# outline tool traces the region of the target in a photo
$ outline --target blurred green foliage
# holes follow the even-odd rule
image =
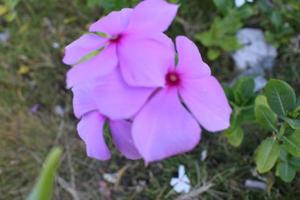
[[[236,37],[237,31],[241,29],[244,25],[244,21],[253,15],[254,15],[254,11],[251,7],[247,5],[240,8],[236,8],[231,0],[214,0],[215,5],[217,9],[221,16],[216,16],[213,21],[209,30],[198,34],[195,37],[205,46],[209,48],[207,56],[211,60],[216,60],[220,56],[222,52],[232,52],[237,49],[241,47]]]
[[[292,162],[300,157],[300,105],[296,100],[296,94],[292,87],[282,80],[271,79],[263,90],[263,93],[259,95],[254,92],[254,81],[250,78],[242,77],[233,87],[225,89],[233,109],[233,115],[230,128],[225,133],[229,143],[236,147],[240,146],[243,140],[244,134],[242,127],[247,123],[258,124],[267,132],[273,135],[265,139],[264,139],[258,147],[255,154],[255,160],[258,172],[263,173],[269,172],[276,164],[276,175],[286,182],[291,182],[294,178],[296,174],[297,168]]]
[[[196,34],[195,38],[208,48],[208,53],[207,55],[210,60],[216,60],[224,52],[232,52],[241,47],[236,37],[236,32],[247,25],[247,21],[254,21],[255,19],[259,19],[259,26],[265,30],[265,34],[267,41],[278,47],[279,47],[288,43],[293,35],[300,32],[300,4],[298,0],[290,0],[286,1],[280,0],[271,1],[267,0],[261,0],[251,4],[246,4],[239,8],[234,6],[234,1],[230,0],[213,0],[214,4],[218,11],[218,15],[213,20],[209,30]],[[248,23],[250,27],[254,24]]]
[[[2,4],[1,2],[0,5],[0,17],[2,17],[3,16],[6,21],[11,22],[16,18],[17,13],[15,9],[18,4],[21,1],[19,0],[3,0]]]
[[[280,45],[284,45],[288,43],[290,39],[295,33],[299,33],[300,29],[300,2],[297,0],[276,0],[272,1],[266,0],[257,1],[257,9],[260,14],[262,19],[260,25],[266,30],[265,34],[268,41],[279,47]]]
[[[26,200],[49,200],[53,199],[54,183],[57,168],[58,168],[61,156],[62,156],[62,150],[59,148],[53,148],[49,153],[49,154],[46,159],[44,165],[43,163],[43,168],[39,177],[33,189],[30,194]]]
[[[86,0],[86,5],[91,8],[96,7],[100,7],[104,9],[106,11],[104,12],[109,12],[113,10],[119,10],[125,7],[131,7],[133,6],[141,0],[121,0],[123,1],[117,0],[109,0],[111,1],[103,0]]]
[[[228,142],[238,148],[231,147],[220,134],[208,134],[203,130],[201,144],[192,152],[145,167],[143,162],[126,160],[113,151],[113,159],[109,162],[97,162],[86,157],[84,150],[84,146],[76,134],[76,125],[71,106],[71,94],[65,90],[65,74],[68,68],[61,63],[63,47],[86,31],[89,24],[111,11],[134,5],[138,0],[108,0],[90,1],[90,5],[87,0],[22,0],[18,1],[1,0],[0,5],[0,32],[7,31],[10,37],[8,41],[0,43],[0,171],[0,199],[25,199],[33,185],[41,163],[51,146],[65,146],[65,153],[62,159],[64,164],[59,168],[59,176],[68,183],[74,180],[75,186],[69,185],[84,199],[175,199],[178,195],[174,193],[169,185],[170,178],[176,175],[178,164],[184,164],[193,187],[197,189],[204,183],[212,181],[214,186],[200,197],[205,199],[297,199],[299,195],[300,179],[294,177],[296,172],[300,170],[300,161],[297,148],[299,133],[295,131],[299,126],[299,114],[300,106],[298,106],[285,117],[281,117],[272,110],[265,93],[253,93],[253,81],[246,78],[238,83],[228,93],[234,112],[232,126],[225,134]],[[204,60],[208,62],[214,75],[223,82],[228,82],[236,77],[231,58],[226,49],[233,51],[232,47],[240,48],[234,37],[238,27],[258,27],[264,30],[269,41],[278,44],[279,52],[274,69],[266,76],[288,81],[299,95],[300,90],[299,13],[299,5],[297,0],[268,1],[260,0],[253,4],[248,4],[238,9],[232,7],[234,1],[189,0],[171,0],[180,4],[179,13],[168,33],[173,39],[177,35],[188,35],[192,40],[196,37]],[[247,188],[243,184],[246,179],[254,178],[250,171],[255,165],[253,155],[254,150],[266,139],[274,141],[274,135],[276,139],[275,148],[270,148],[269,142],[259,149],[270,149],[276,153],[276,144],[280,144],[280,152],[272,170],[262,175],[268,185],[268,193]],[[103,181],[102,174],[117,172],[125,166],[126,170],[117,186]],[[222,43],[230,37],[229,44],[213,44],[208,47],[197,37],[205,32],[213,33],[213,37]],[[74,199],[71,194],[58,183],[56,186],[54,199]],[[62,117],[55,114],[54,109],[58,104],[66,111]],[[199,159],[202,149],[208,149],[208,158],[204,162]],[[287,21],[293,31],[288,34],[280,33]],[[274,124],[277,131],[283,126],[287,126],[280,140],[274,129]],[[207,53],[211,49],[210,56],[222,55],[213,61],[207,61]],[[239,11],[250,9],[251,17],[242,17],[237,15],[247,15]],[[280,16],[274,15],[272,24],[270,15],[273,11],[278,11]],[[258,4],[266,1],[265,8]],[[287,183],[294,179],[292,184],[283,183],[280,178]],[[280,179],[275,179],[273,171]],[[299,96],[296,106],[300,104]],[[229,7],[221,5],[229,3]],[[273,37],[268,36],[268,30]],[[38,109],[33,111],[36,104]],[[238,20],[231,16],[237,16]]]
[[[252,123],[255,119],[253,108],[254,108],[255,93],[254,89],[255,85],[253,78],[243,77],[236,82],[233,87],[226,87],[225,90],[228,98],[233,109],[231,120],[231,125],[229,129],[225,131],[225,135],[227,138],[230,144],[236,147],[240,146],[243,140],[244,136],[244,132],[241,126],[246,123]]]

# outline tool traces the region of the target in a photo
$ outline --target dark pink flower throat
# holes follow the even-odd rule
[[[166,83],[169,86],[178,86],[180,83],[181,82],[179,74],[175,71],[170,71],[172,72],[168,72],[165,77]]]
[[[110,40],[110,43],[118,43],[122,40],[123,36],[121,35],[115,35],[117,36],[113,36]]]

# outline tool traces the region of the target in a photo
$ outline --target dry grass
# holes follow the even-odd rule
[[[61,60],[64,46],[84,32],[86,25],[103,14],[102,10],[98,8],[87,8],[83,1],[66,0],[68,1],[48,0],[42,1],[33,0],[29,1],[21,1],[17,8],[18,18],[12,23],[5,23],[0,19],[0,30],[8,29],[12,38],[6,43],[0,43],[0,165],[0,199],[6,200],[13,199],[24,199],[34,182],[43,161],[51,147],[60,146],[64,148],[64,153],[56,182],[55,199],[60,200],[132,199],[147,200],[175,199],[178,195],[174,193],[169,185],[169,181],[176,173],[179,164],[184,164],[194,187],[192,193],[186,196],[181,196],[177,199],[244,199],[296,199],[299,195],[300,182],[298,178],[292,185],[285,184],[276,179],[276,183],[270,193],[246,189],[243,185],[245,179],[251,177],[250,170],[254,167],[253,158],[253,146],[257,145],[261,136],[259,130],[250,127],[246,140],[240,149],[235,149],[229,146],[222,136],[204,133],[204,138],[199,147],[191,153],[166,160],[146,167],[142,161],[129,161],[119,156],[117,152],[113,152],[113,160],[106,162],[100,162],[87,158],[84,151],[84,146],[76,134],[76,122],[72,113],[70,93],[65,90],[64,78],[67,67],[62,65]],[[213,12],[211,1],[205,0],[183,4],[181,10],[180,17],[170,31],[172,35],[201,30],[207,28]],[[278,63],[292,63],[289,71],[280,66],[274,71],[274,76],[290,80],[295,86],[299,86],[299,78],[290,75],[299,69],[299,62],[294,64],[295,54],[283,52]],[[225,56],[223,60],[212,63],[213,70],[221,79],[226,80],[233,76],[231,62],[229,58]],[[103,173],[114,173],[120,172],[118,183],[112,184],[105,181],[102,177]],[[203,148],[208,148],[209,156],[206,162],[200,161],[200,153]],[[59,106],[64,109],[64,113],[61,117],[55,113],[55,106]],[[28,73],[20,74],[19,70],[22,65],[28,67]],[[39,109],[34,114],[30,111],[33,105],[39,105]]]

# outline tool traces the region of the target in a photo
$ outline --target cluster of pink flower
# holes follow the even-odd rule
[[[174,155],[192,150],[198,144],[201,137],[201,129],[199,124],[208,130],[213,132],[223,130],[229,127],[231,110],[221,85],[211,74],[209,66],[203,62],[199,51],[194,43],[184,36],[177,36],[176,41],[176,50],[171,39],[164,34],[177,14],[178,6],[163,0],[147,0],[141,2],[134,8],[127,8],[114,12],[102,18],[90,26],[89,32],[67,46],[65,50],[64,63],[73,66],[67,74],[67,87],[72,89],[74,96],[73,101],[74,113],[80,120],[78,127],[79,135],[86,144],[87,154],[91,157],[102,160],[110,159],[111,155],[104,137],[104,123],[108,123],[114,145],[124,156],[130,159],[144,159],[146,163],[163,159]]]

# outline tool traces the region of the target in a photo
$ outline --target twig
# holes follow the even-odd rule
[[[64,131],[65,126],[65,122],[62,120],[59,125],[55,140],[54,139],[54,144],[58,144],[58,142]]]
[[[130,166],[128,164],[126,165],[120,169],[117,173],[117,180],[115,184],[115,188],[116,188],[120,185],[122,178],[127,170]]]
[[[69,143],[67,140],[66,145],[66,151],[67,163],[70,170],[69,169],[70,173],[70,183],[72,187],[72,188],[76,189],[75,184],[75,172],[73,166],[73,164],[71,159],[70,150]]]
[[[186,194],[181,195],[174,200],[191,200],[198,197],[203,193],[207,192],[213,185],[212,183],[207,183],[200,187],[195,189],[190,192]]]
[[[72,196],[74,200],[80,200],[80,198],[79,198],[77,193],[75,189],[71,187],[69,183],[64,180],[64,179],[59,176],[57,176],[57,181],[62,188],[66,191]]]

